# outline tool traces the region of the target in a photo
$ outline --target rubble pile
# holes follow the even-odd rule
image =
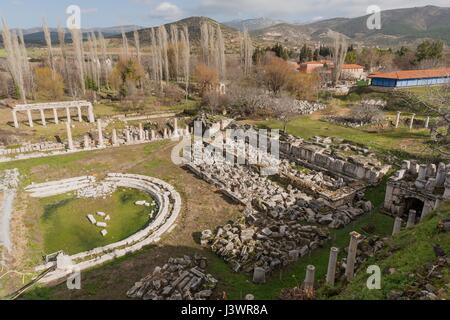
[[[182,258],[170,258],[164,266],[155,268],[153,272],[138,282],[127,292],[127,296],[133,299],[156,300],[206,300],[211,298],[214,290],[218,282],[212,275],[206,273],[207,262],[206,258],[197,256],[191,257],[187,255]]]
[[[103,181],[99,183],[94,183],[86,187],[76,190],[76,194],[77,198],[91,199],[104,198],[105,198],[113,194],[117,189],[117,184],[112,182],[107,181]]]
[[[17,189],[19,184],[19,182],[20,174],[18,169],[13,169],[9,170],[6,170],[2,172],[0,172],[0,191],[4,191],[8,190]]]
[[[202,234],[201,242],[203,246],[210,246],[212,250],[230,264],[231,268],[236,272],[242,271],[246,273],[251,273],[257,267],[261,267],[268,273],[278,268],[283,267],[293,262],[306,255],[313,250],[323,245],[328,239],[329,234],[326,229],[315,226],[307,225],[303,225],[294,220],[284,219],[275,219],[268,217],[262,217],[253,224],[236,222],[218,228],[215,234],[210,230],[205,230]]]

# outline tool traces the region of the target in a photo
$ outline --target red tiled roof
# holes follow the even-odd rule
[[[399,80],[406,79],[418,79],[425,78],[446,77],[450,77],[450,68],[441,68],[439,69],[417,70],[409,70],[392,72],[384,73],[376,73],[369,75],[369,78],[376,78],[395,79]]]
[[[360,65],[356,64],[344,64],[342,68],[345,69],[364,69],[364,67]]]

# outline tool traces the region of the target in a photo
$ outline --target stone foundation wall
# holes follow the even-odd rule
[[[113,173],[108,175],[105,181],[115,183],[120,187],[133,188],[146,192],[154,197],[158,204],[159,210],[154,221],[150,223],[147,227],[126,239],[112,244],[85,252],[76,254],[69,257],[73,264],[68,268],[56,269],[39,281],[44,284],[50,284],[57,283],[65,279],[75,270],[82,271],[115,259],[130,253],[138,251],[146,246],[159,241],[161,236],[172,228],[178,217],[181,210],[181,198],[177,191],[169,184],[161,180],[150,177],[138,175]],[[55,189],[61,182],[60,194],[64,193],[68,190],[67,185],[70,185],[72,189],[77,185],[80,187],[84,186],[83,181],[89,180],[90,176],[63,180],[59,182],[52,182],[39,185],[34,185],[26,190],[33,193],[33,195],[42,197],[48,194],[54,195]],[[42,271],[52,267],[56,267],[56,262],[51,262],[37,267],[35,271]]]

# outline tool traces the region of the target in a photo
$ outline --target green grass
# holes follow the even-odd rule
[[[408,158],[412,155],[421,156],[425,148],[424,144],[429,137],[428,130],[420,130],[410,131],[406,128],[381,132],[370,132],[366,130],[344,127],[318,120],[312,119],[306,116],[302,116],[289,122],[287,128],[287,133],[304,138],[310,138],[316,136],[329,136],[342,138],[349,141],[367,146],[383,154],[387,153],[396,155],[402,158]],[[266,120],[257,122],[259,126],[271,128],[282,129],[284,124],[280,121],[274,120]]]
[[[442,218],[450,216],[450,203],[446,203],[426,220],[412,229],[405,230],[390,240],[388,247],[375,257],[370,259],[360,270],[365,270],[368,265],[378,265],[382,271],[382,278],[381,290],[370,290],[366,288],[366,283],[368,275],[362,271],[358,272],[354,280],[348,285],[337,295],[330,298],[339,299],[358,299],[373,300],[386,299],[391,290],[400,290],[405,291],[410,290],[417,291],[415,285],[420,279],[413,275],[419,271],[425,271],[426,266],[436,261],[436,257],[433,250],[432,245],[439,244],[447,253],[450,249],[450,233],[439,233],[437,229],[437,224]],[[444,291],[441,298],[450,299],[450,270],[444,270],[442,279],[427,280],[437,288],[442,288]],[[392,273],[383,272],[391,268],[396,271]]]
[[[147,194],[136,190],[120,189],[111,196],[106,199],[77,199],[73,196],[69,194],[41,199],[40,202],[44,210],[40,221],[41,227],[44,237],[44,253],[48,254],[62,250],[68,254],[74,254],[92,249],[122,240],[142,229],[149,223],[149,214],[153,208],[149,208],[135,205],[135,201],[142,200],[152,201],[151,197]],[[107,222],[107,226],[108,235],[104,238],[99,232],[103,229],[93,225],[88,220],[86,216],[92,213],[99,222],[104,220],[94,214],[99,211],[105,212],[111,216],[111,221]]]

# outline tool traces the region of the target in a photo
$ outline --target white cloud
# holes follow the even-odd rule
[[[153,18],[155,18],[167,20],[172,20],[179,19],[182,15],[182,10],[176,5],[169,2],[162,2],[154,9],[153,10],[150,15]]]

